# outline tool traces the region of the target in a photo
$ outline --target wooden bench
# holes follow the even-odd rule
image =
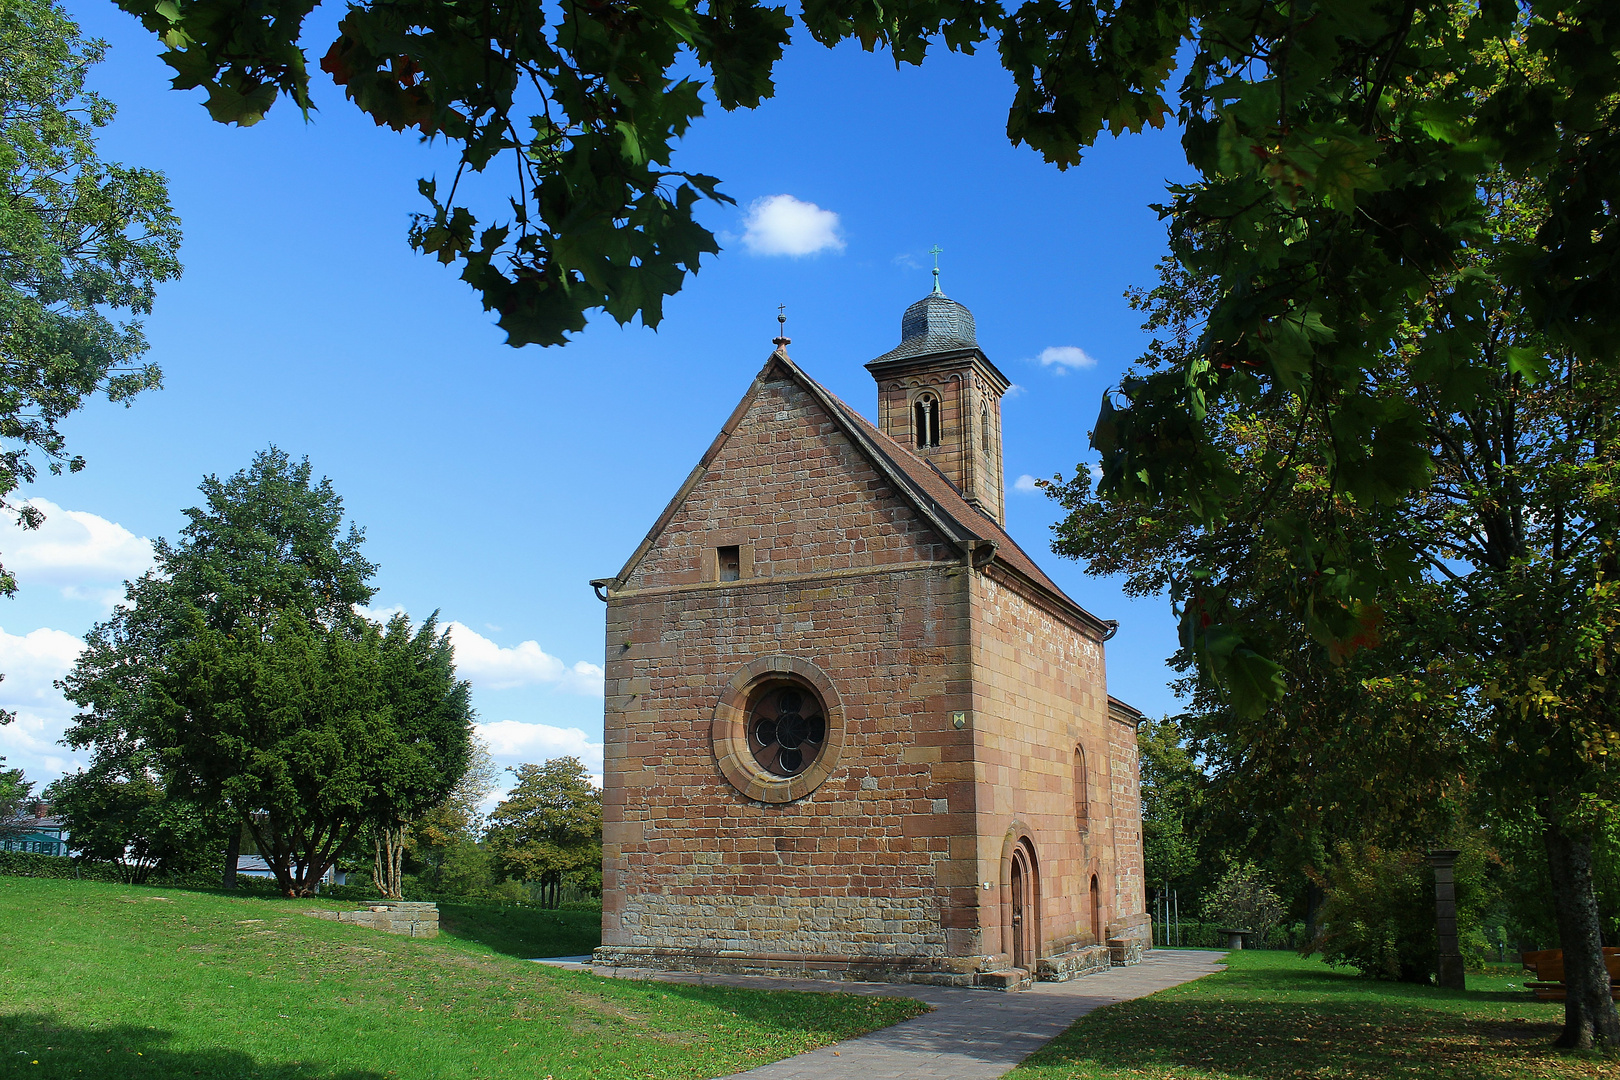
[[[1527,981],[1524,988],[1533,990],[1539,1000],[1558,1001],[1566,1000],[1565,976],[1562,950],[1555,949],[1521,953],[1521,960],[1524,970],[1536,977],[1536,981]],[[1605,965],[1611,981],[1611,997],[1620,1002],[1620,948],[1603,948],[1602,952]]]

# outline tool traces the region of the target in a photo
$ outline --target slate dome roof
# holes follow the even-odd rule
[[[877,358],[874,363],[978,347],[974,317],[964,305],[949,298],[936,287],[935,291],[909,306],[903,315],[901,328],[902,340],[898,347]]]

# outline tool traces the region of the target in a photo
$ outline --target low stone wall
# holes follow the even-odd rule
[[[1035,976],[1040,982],[1061,982],[1102,971],[1108,970],[1112,962],[1110,947],[1101,945],[1092,945],[1079,947],[1058,955],[1038,959]]]
[[[308,911],[307,915],[331,921],[360,925],[390,933],[419,938],[433,938],[439,935],[439,914],[434,902],[379,901],[362,903],[358,911]]]
[[[1135,939],[1109,938],[1108,943],[1108,951],[1110,955],[1110,961],[1113,966],[1127,966],[1142,963],[1145,945],[1139,940]]]

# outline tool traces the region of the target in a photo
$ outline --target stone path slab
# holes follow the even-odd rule
[[[849,993],[916,998],[935,1007],[929,1013],[871,1033],[732,1076],[725,1080],[991,1080],[1000,1077],[1083,1015],[1099,1007],[1144,996],[1220,970],[1226,953],[1154,948],[1139,966],[1118,967],[1063,983],[1037,983],[1028,991],[1008,993],[898,984],[845,982],[597,968],[599,974],[705,985],[723,985],[754,989]]]

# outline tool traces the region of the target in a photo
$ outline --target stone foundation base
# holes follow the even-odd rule
[[[736,951],[704,951],[606,945],[595,949],[591,962],[594,967],[643,971],[683,971],[798,978],[831,981],[854,981],[933,985],[1008,991],[1027,989],[1033,981],[1060,982],[1108,970],[1111,966],[1140,963],[1144,952],[1139,941],[1111,939],[1108,945],[1083,946],[1055,956],[1039,958],[1034,971],[992,968],[993,957],[923,957],[792,954],[753,954]]]
[[[378,901],[362,903],[360,911],[307,911],[306,915],[332,921],[360,925],[390,933],[419,938],[433,938],[439,935],[439,914],[434,902]]]
[[[686,971],[798,978],[832,981],[855,981],[971,987],[988,960],[981,957],[928,957],[789,954],[760,954],[718,950],[712,952],[627,946],[600,946],[594,951],[591,963],[594,967],[663,971]]]
[[[1108,970],[1112,963],[1110,947],[1099,945],[1079,947],[1055,956],[1040,958],[1036,964],[1035,978],[1044,982],[1061,982],[1082,976]]]

